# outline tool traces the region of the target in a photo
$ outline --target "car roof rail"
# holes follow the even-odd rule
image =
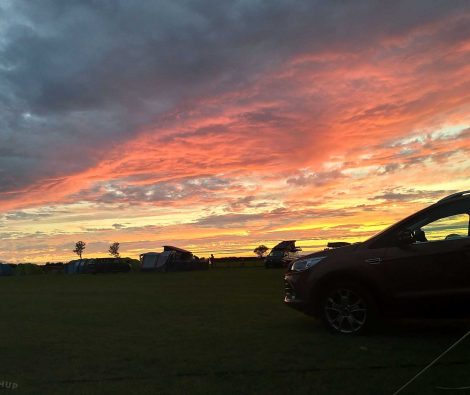
[[[439,200],[438,203],[455,199],[461,197],[465,195],[470,194],[470,190],[465,190],[467,191],[463,191],[452,194]]]

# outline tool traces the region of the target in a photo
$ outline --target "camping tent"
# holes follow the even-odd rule
[[[12,268],[10,265],[2,263],[0,263],[0,276],[9,276],[13,274]]]
[[[163,252],[159,253],[153,252],[145,253],[140,256],[141,264],[141,271],[176,271],[199,270],[204,270],[208,269],[208,264],[206,260],[202,260],[195,256],[189,251],[173,246],[164,246]]]
[[[128,258],[96,258],[94,259],[86,259],[74,260],[65,265],[65,270],[63,271],[67,274],[85,274],[108,273],[129,272],[131,268],[130,263]]]
[[[67,265],[66,263],[64,272],[67,274],[77,274],[86,273],[86,269],[89,259],[80,259],[78,260],[72,260]]]

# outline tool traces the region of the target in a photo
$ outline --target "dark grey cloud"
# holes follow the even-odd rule
[[[273,126],[286,128],[290,128],[294,125],[293,119],[281,114],[282,109],[279,109],[274,107],[270,107],[259,110],[246,113],[241,116],[246,121],[248,125],[255,126],[255,127],[260,125],[267,126],[273,125]]]
[[[83,228],[85,232],[96,233],[94,232],[107,231],[112,230],[112,228],[100,227],[91,227],[89,228]]]
[[[253,83],[262,74],[273,69],[291,57],[304,51],[341,50],[354,52],[365,46],[375,46],[383,36],[399,36],[449,15],[458,15],[467,4],[463,1],[410,1],[379,2],[375,1],[343,2],[336,1],[282,0],[217,2],[208,0],[164,1],[77,1],[47,0],[36,2],[18,0],[1,4],[0,47],[0,193],[21,189],[39,180],[64,176],[85,169],[105,157],[110,148],[133,137],[134,133],[147,125],[158,125],[170,118],[174,111],[182,106],[190,106],[193,99],[238,89]],[[273,115],[265,112],[245,115],[248,119],[257,122]]]
[[[270,196],[260,197],[253,195],[248,195],[243,197],[237,198],[233,201],[228,204],[224,209],[225,211],[230,212],[237,212],[242,211],[248,208],[256,208],[261,209],[269,206],[269,201],[265,200],[270,198]]]
[[[282,207],[268,211],[255,213],[233,213],[222,215],[214,214],[203,217],[195,221],[194,225],[202,227],[234,228],[242,226],[246,226],[257,221],[267,221],[263,226],[257,225],[256,231],[270,230],[275,225],[283,225],[299,223],[308,219],[314,219],[352,216],[357,213],[352,209],[333,209],[335,210],[326,209],[288,210],[290,209]]]
[[[114,204],[124,203],[125,204],[136,204],[148,202],[155,203],[170,203],[196,195],[198,199],[210,199],[214,192],[224,190],[229,187],[229,182],[223,179],[215,177],[208,177],[206,178],[191,178],[175,182],[162,182],[143,185],[134,185],[126,183],[114,182],[99,183],[89,189],[83,190],[71,197],[76,200],[91,200],[97,203]],[[114,224],[119,226],[121,224]]]
[[[287,183],[292,185],[299,186],[320,186],[325,185],[329,183],[337,181],[339,179],[347,177],[338,170],[333,170],[331,171],[326,171],[307,174],[302,173],[296,176],[287,179]]]
[[[11,221],[18,220],[38,220],[42,218],[49,217],[53,214],[51,213],[29,213],[22,211],[14,211],[16,212],[11,212],[4,215],[4,219]]]
[[[400,202],[421,200],[426,199],[434,201],[437,199],[442,198],[457,191],[441,190],[436,190],[432,191],[420,190],[412,188],[390,188],[374,196],[369,198],[369,200],[383,200],[393,202]]]
[[[24,220],[31,221],[39,221],[43,219],[55,216],[55,215],[68,213],[68,211],[51,208],[43,208],[33,211],[26,211],[22,210],[14,211],[7,212],[0,217],[0,221],[20,221]]]

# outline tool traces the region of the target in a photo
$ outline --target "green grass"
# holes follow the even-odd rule
[[[0,278],[1,308],[0,351],[0,381],[16,382],[19,386],[13,393],[47,394],[294,394],[390,394],[468,330],[467,323],[388,323],[382,331],[370,337],[338,337],[326,333],[318,321],[283,306],[282,270],[267,270],[260,268],[238,268],[203,272],[100,275],[52,275]],[[425,394],[444,393],[434,387],[470,385],[470,341],[466,341],[445,357],[440,365],[433,368],[403,394]]]

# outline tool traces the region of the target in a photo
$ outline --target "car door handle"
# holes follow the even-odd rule
[[[380,264],[382,262],[382,258],[377,257],[375,258],[370,258],[365,260],[366,263],[371,264]]]

